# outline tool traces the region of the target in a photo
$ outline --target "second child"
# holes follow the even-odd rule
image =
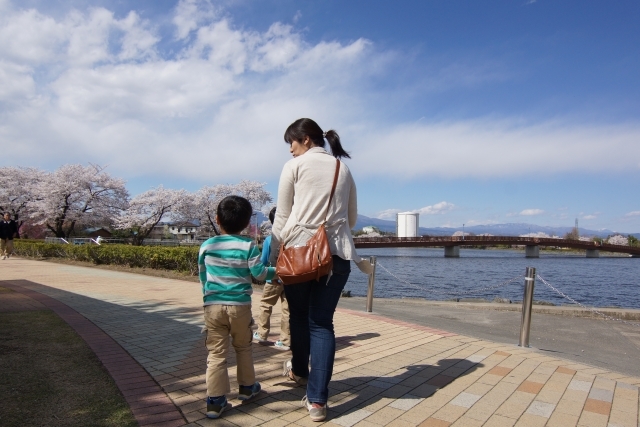
[[[254,332],[253,339],[260,343],[267,343],[270,330],[270,319],[273,308],[279,299],[281,302],[280,339],[274,343],[274,348],[280,350],[290,350],[289,308],[284,293],[284,288],[282,284],[275,283],[268,281],[264,284],[263,293],[260,304],[260,314],[258,317],[258,330]],[[268,236],[264,242],[261,258],[262,264],[269,265],[271,236]],[[269,219],[272,225],[275,217],[276,208],[274,207],[269,214]]]

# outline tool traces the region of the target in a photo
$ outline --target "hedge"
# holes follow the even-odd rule
[[[198,275],[197,259],[199,247],[195,246],[183,247],[137,246],[118,244],[88,245],[81,245],[46,243],[39,241],[16,239],[14,243],[14,251],[16,255],[33,258],[66,258],[71,260],[91,262],[95,264],[107,264],[134,267],[173,270],[192,275]]]

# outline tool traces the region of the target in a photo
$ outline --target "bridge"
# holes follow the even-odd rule
[[[355,248],[414,247],[444,247],[444,257],[459,257],[460,246],[495,246],[504,245],[525,247],[525,254],[527,258],[539,258],[539,246],[577,249],[586,251],[586,258],[599,258],[600,251],[616,253],[624,253],[634,257],[640,257],[640,247],[635,247],[567,239],[549,238],[498,236],[432,236],[410,237],[358,237],[354,238]]]

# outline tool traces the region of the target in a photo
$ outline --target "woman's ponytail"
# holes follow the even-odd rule
[[[341,158],[345,157],[347,158],[351,158],[348,152],[344,150],[341,144],[340,138],[336,131],[330,130],[324,133],[324,138],[328,141],[331,148],[332,155],[337,158]]]

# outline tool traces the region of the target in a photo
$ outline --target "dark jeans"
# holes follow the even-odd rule
[[[335,337],[333,325],[333,316],[341,294],[350,274],[350,261],[333,255],[333,272],[327,284],[327,276],[322,277],[319,281],[310,281],[292,285],[284,286],[285,294],[289,304],[292,360],[292,369],[296,376],[308,377],[307,394],[309,402],[323,404],[328,401],[328,385],[331,379],[336,350]],[[309,359],[312,364],[309,371]]]

